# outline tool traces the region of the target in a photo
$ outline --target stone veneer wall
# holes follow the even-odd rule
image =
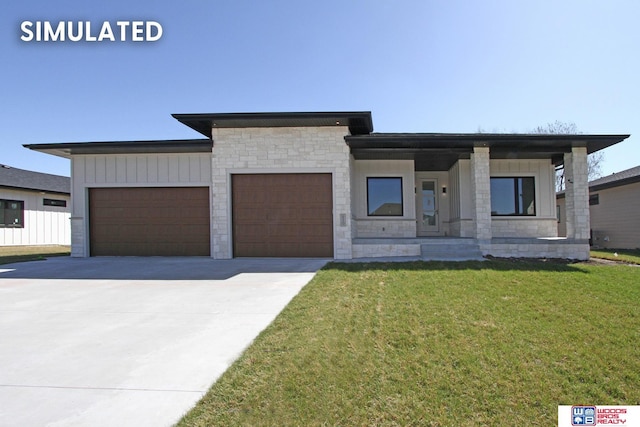
[[[420,244],[353,244],[353,258],[366,258],[389,257],[417,257],[421,255],[421,248]]]
[[[566,153],[564,157],[565,169],[565,187],[566,232],[568,238],[583,239],[589,239],[590,235],[590,214],[588,201],[589,197],[587,157],[586,147],[573,147],[571,153]]]
[[[350,158],[349,149],[344,140],[344,136],[348,134],[348,128],[344,126],[335,127],[251,128],[214,128],[211,135],[214,143],[212,162],[212,191],[213,195],[212,214],[213,257],[219,259],[232,258],[231,214],[231,175],[241,173],[333,173],[334,222],[334,256],[338,259],[348,259],[352,258],[351,221],[340,222],[340,218],[351,218],[351,182],[349,168]]]
[[[492,221],[492,237],[557,237],[557,220],[554,218],[500,218],[494,217]]]
[[[416,237],[416,225],[415,220],[389,220],[385,219],[377,220],[364,220],[360,219],[356,221],[356,236],[360,238],[383,237],[406,238],[411,238]]]
[[[473,218],[475,222],[475,238],[481,241],[492,239],[491,221],[492,223],[491,210],[490,177],[490,156],[488,147],[474,147],[474,151],[471,155],[471,172],[472,204]]]

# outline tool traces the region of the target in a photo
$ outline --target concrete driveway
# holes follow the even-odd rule
[[[237,259],[224,261],[207,258],[108,258],[72,259],[64,258],[0,266],[0,426],[171,426],[199,400],[213,383],[328,260],[313,259]]]

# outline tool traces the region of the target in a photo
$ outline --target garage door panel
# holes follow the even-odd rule
[[[299,214],[301,217],[306,219],[310,221],[328,223],[332,221],[330,221],[331,209],[327,209],[322,206],[312,206],[305,207],[307,206],[302,206],[298,208]]]
[[[304,233],[304,226],[299,224],[273,224],[268,227],[268,235],[271,240],[276,241],[287,241],[293,243],[297,243],[298,239],[302,237]]]
[[[315,227],[311,228],[307,226],[302,234],[301,232],[301,239],[311,239],[314,241],[331,242],[332,238],[330,233],[332,232],[332,227]]]
[[[176,236],[179,236],[183,242],[199,242],[204,241],[200,235],[204,227],[208,228],[208,224],[184,224],[179,227],[176,227],[180,230],[168,231],[173,235],[171,241],[176,241]],[[209,239],[207,233],[207,238],[205,243],[209,244]]]
[[[236,211],[234,211],[234,216],[241,221],[245,222],[262,223],[264,220],[265,214],[264,210],[261,210],[253,208],[247,208],[245,209],[239,209]]]
[[[234,256],[275,257],[333,257],[333,213],[332,180],[330,174],[259,174],[257,175],[232,175],[232,196]]]
[[[243,224],[235,234],[235,236],[239,242],[248,241],[259,241],[260,237],[264,232],[264,224],[260,223],[248,223],[243,223]]]
[[[265,243],[254,242],[250,243],[237,243],[235,246],[236,256],[251,257],[263,257],[265,253],[269,252],[269,246]],[[270,255],[273,256],[279,256],[277,255]],[[241,255],[236,255],[239,253]]]
[[[90,189],[90,241],[91,255],[177,256],[210,255],[209,189],[205,187],[163,188],[106,188]]]
[[[290,257],[292,252],[299,253],[298,247],[297,243],[283,242],[271,242],[269,246],[269,250],[272,255],[269,256],[280,257]]]
[[[272,222],[294,223],[298,222],[297,219],[300,218],[300,214],[301,210],[296,208],[277,205],[270,209],[267,214],[267,219]]]
[[[331,202],[331,200],[326,193],[322,192],[322,190],[317,188],[310,188],[308,193],[301,194],[299,197],[300,202],[305,205],[314,205],[318,207],[326,206],[327,202]]]
[[[306,243],[300,243],[298,247],[298,250],[303,253],[320,250],[327,252],[329,251],[333,252],[333,246],[332,242],[328,242],[324,243],[314,243],[313,245]]]

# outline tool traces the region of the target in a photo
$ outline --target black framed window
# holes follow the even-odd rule
[[[367,177],[367,208],[368,216],[403,216],[403,202],[402,177]]]
[[[24,228],[24,201],[8,200],[0,200],[0,227],[5,228]]]
[[[64,207],[68,206],[66,200],[56,199],[52,199],[44,198],[43,201],[43,205],[46,206]]]
[[[492,216],[536,216],[535,195],[535,181],[534,177],[493,177],[490,179],[491,189],[491,210]]]
[[[599,194],[597,193],[595,194],[591,194],[589,197],[589,205],[598,205],[599,203]]]

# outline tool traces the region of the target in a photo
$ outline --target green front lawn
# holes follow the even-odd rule
[[[70,255],[70,246],[48,245],[43,246],[0,246],[0,264],[4,264],[27,261],[42,260],[54,256],[66,256]]]
[[[330,264],[313,279],[181,422],[179,426],[238,426],[390,425],[467,426],[527,425],[542,426],[557,425],[557,404],[640,404],[640,269],[635,267],[500,261],[460,263]]]
[[[600,249],[596,250],[591,250],[590,255],[593,258],[597,258],[610,260],[629,263],[636,264],[640,264],[640,249],[630,250],[632,249]]]

